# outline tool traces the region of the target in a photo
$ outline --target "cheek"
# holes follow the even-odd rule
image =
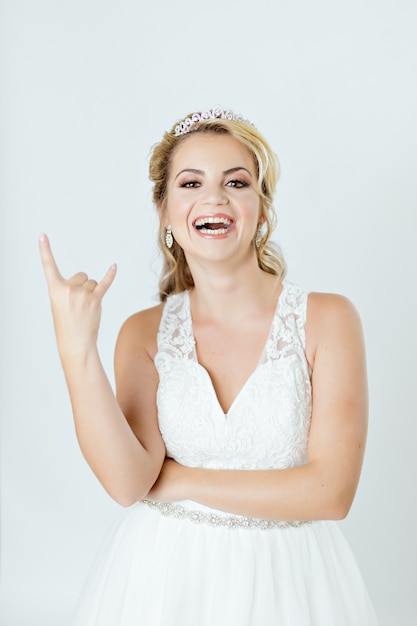
[[[246,203],[245,203],[248,215],[255,215],[257,220],[262,216],[262,205],[261,200],[257,194],[255,197],[248,198]]]
[[[170,221],[175,221],[175,219],[179,217],[182,218],[187,215],[187,214],[193,206],[196,198],[196,193],[191,198],[190,194],[187,195],[183,193],[174,191],[168,196],[167,201],[167,208],[166,213],[169,217]]]

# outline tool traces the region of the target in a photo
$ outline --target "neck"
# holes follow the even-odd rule
[[[223,263],[216,268],[216,264],[208,264],[203,266],[193,263],[191,269],[195,285],[192,291],[191,299],[194,315],[211,318],[213,320],[224,320],[231,319],[236,323],[247,315],[270,306],[275,306],[282,282],[275,276],[260,269],[255,256],[253,261],[227,269]]]

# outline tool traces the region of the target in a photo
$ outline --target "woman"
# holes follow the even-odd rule
[[[191,115],[174,127],[154,149],[149,167],[161,223],[160,240],[165,259],[160,285],[161,305],[131,316],[122,327],[116,347],[115,364],[117,399],[103,370],[96,347],[102,299],[114,279],[117,267],[112,266],[99,284],[82,272],[65,281],[59,273],[46,237],[41,235],[40,248],[51,299],[58,346],[69,389],[79,442],[86,459],[109,495],[128,509],[108,539],[91,574],[72,625],[88,626],[206,626],[329,626],[376,625],[376,619],[355,562],[334,521],[345,517],[353,500],[361,468],[366,435],[367,401],[364,349],[360,321],[351,303],[340,296],[307,292],[284,281],[284,265],[269,242],[274,220],[272,201],[279,169],[269,144],[248,121],[216,106],[212,111]]]

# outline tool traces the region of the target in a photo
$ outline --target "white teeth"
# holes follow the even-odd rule
[[[200,228],[199,231],[200,233],[214,235],[219,235],[226,234],[228,231],[228,229],[222,228],[218,229],[214,229]]]
[[[224,217],[209,217],[205,218],[201,218],[195,221],[194,224],[196,226],[204,226],[204,224],[222,224],[229,225],[233,222],[229,219]]]

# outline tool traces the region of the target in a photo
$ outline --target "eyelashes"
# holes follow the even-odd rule
[[[234,179],[230,181],[228,181],[227,186],[233,186],[231,187],[241,188],[249,186],[249,184],[247,181],[239,179]]]
[[[196,181],[185,181],[187,182],[180,183],[179,187],[180,186],[182,188],[195,188],[200,186],[200,183]]]
[[[247,181],[239,179],[232,179],[226,183],[226,186],[236,188],[242,188],[250,186]],[[178,185],[182,188],[194,189],[195,188],[201,187],[202,183],[198,181],[185,181]]]

